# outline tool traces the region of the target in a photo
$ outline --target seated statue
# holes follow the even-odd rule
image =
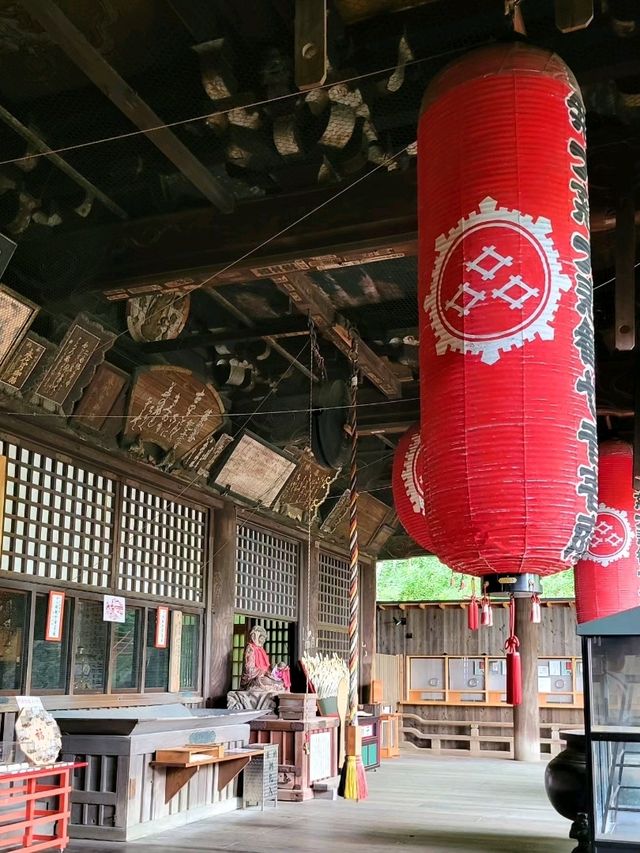
[[[285,685],[284,672],[280,671],[279,677],[273,677],[269,657],[263,646],[267,637],[266,631],[260,626],[255,626],[250,633],[250,640],[245,650],[243,672],[241,678],[240,689],[250,691],[276,693],[283,692],[287,689]],[[284,666],[283,668],[288,674],[288,667]]]
[[[243,671],[241,677],[239,690],[230,692],[227,696],[228,705],[230,709],[238,708],[249,709],[275,709],[275,702],[274,695],[289,691],[291,682],[289,667],[282,661],[278,662],[272,669],[269,657],[263,646],[267,637],[266,631],[260,626],[255,626],[250,633],[250,641],[245,649]]]

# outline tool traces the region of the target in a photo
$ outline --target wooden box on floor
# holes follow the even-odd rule
[[[317,717],[306,721],[274,719],[258,719],[251,722],[251,744],[276,744],[279,748],[278,783],[278,800],[298,802],[313,798],[313,784],[334,778],[339,774],[337,765],[339,720],[331,717]]]
[[[380,721],[380,755],[381,759],[388,759],[398,757],[400,753],[400,725],[401,715],[397,713],[386,713],[381,716]]]
[[[375,769],[380,766],[380,717],[376,716],[358,716],[358,724],[361,728],[362,742],[362,759],[365,770]]]
[[[281,719],[288,720],[308,720],[317,717],[317,698],[316,694],[283,693],[278,696],[278,714]]]

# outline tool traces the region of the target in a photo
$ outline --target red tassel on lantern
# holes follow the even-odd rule
[[[537,624],[541,624],[541,603],[539,595],[534,593],[531,598],[531,604],[530,619],[531,623]]]
[[[515,706],[521,704],[522,700],[522,678],[521,661],[519,651],[519,640],[515,633],[515,598],[512,596],[510,604],[510,634],[505,644],[507,671],[506,676],[506,700],[508,704]]]
[[[469,603],[467,612],[468,620],[468,629],[474,631],[479,629],[479,609],[478,600],[475,594],[473,594]]]

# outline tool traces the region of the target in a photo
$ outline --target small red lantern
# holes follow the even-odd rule
[[[392,485],[395,508],[399,519],[407,533],[412,537],[414,541],[430,552],[434,549],[427,528],[424,500],[422,449],[419,424],[408,429],[399,442],[394,455],[392,478]]]
[[[476,50],[439,73],[426,92],[419,125],[420,339],[421,418],[425,492],[431,541],[440,559],[456,571],[506,580],[507,587],[529,595],[536,590],[537,578],[572,567],[588,547],[597,512],[597,442],[594,385],[594,349],[585,140],[585,109],[574,77],[559,56],[517,42]]]
[[[580,623],[607,616],[638,606],[640,590],[636,504],[637,496],[633,489],[633,450],[629,444],[619,441],[607,441],[600,446],[599,479],[599,507],[595,530],[586,553],[575,568],[577,618]]]

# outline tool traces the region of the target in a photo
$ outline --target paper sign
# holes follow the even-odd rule
[[[105,595],[103,603],[103,621],[110,622],[125,623],[125,598],[117,596]]]
[[[162,606],[157,608],[156,615],[155,647],[161,649],[167,648],[168,642],[169,611],[168,607]]]
[[[16,704],[20,711],[27,710],[31,711],[34,714],[40,712],[44,712],[44,709],[41,698],[36,696],[16,696],[15,699]]]
[[[60,591],[52,591],[49,593],[46,626],[45,637],[46,642],[62,642],[65,595],[65,593]]]

